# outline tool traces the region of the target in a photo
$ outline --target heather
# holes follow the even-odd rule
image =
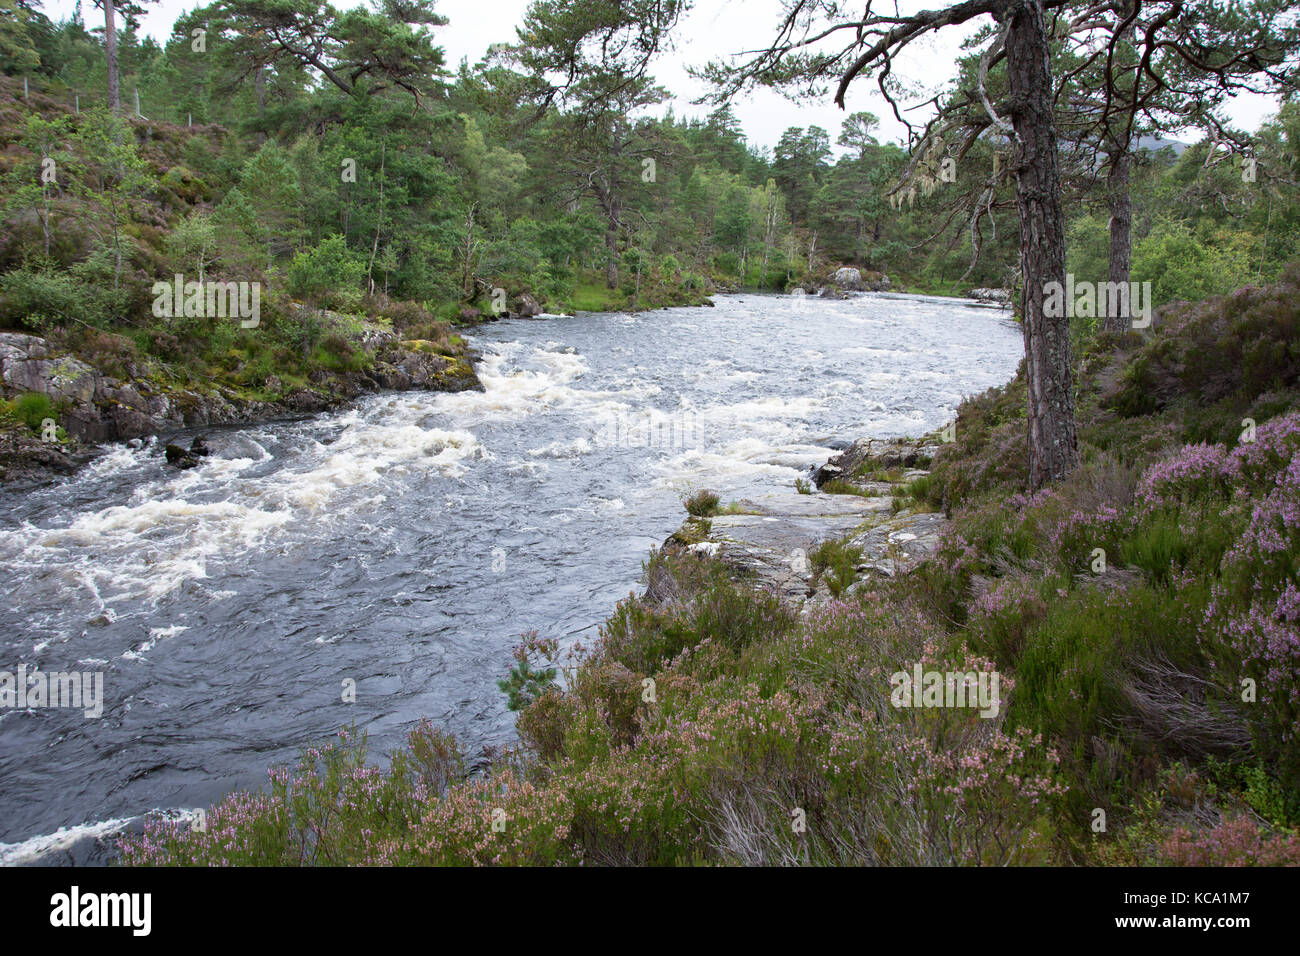
[[[953,523],[930,559],[899,578],[863,577],[851,546],[836,541],[817,550],[812,563],[830,598],[799,613],[685,543],[670,544],[647,561],[643,590],[621,601],[591,647],[562,647],[554,640],[526,634],[502,684],[518,714],[519,745],[468,776],[454,742],[426,724],[382,771],[367,762],[361,737],[349,733],[306,753],[299,767],[275,770],[260,792],[235,794],[210,811],[204,832],[161,821],[124,846],[128,863],[535,865],[1295,865],[1300,862],[1300,586],[1300,412],[1289,335],[1297,304],[1295,273],[1279,285],[1161,311],[1150,335],[1101,336],[1081,353],[1080,422],[1083,464],[1064,480],[1032,494],[1025,489],[1022,380],[967,400],[958,411],[956,440],[940,448],[931,474],[900,493],[898,508],[940,508]],[[917,667],[968,681],[999,677],[996,713],[960,706],[900,706],[894,683]],[[1230,373],[1183,375],[1208,340],[1239,349]],[[1136,399],[1138,381],[1153,382],[1150,401]]]

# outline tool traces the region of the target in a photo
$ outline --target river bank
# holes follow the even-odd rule
[[[366,324],[352,340],[343,339],[357,359],[342,367],[317,366],[300,382],[285,382],[271,374],[255,392],[230,381],[199,382],[170,375],[161,363],[144,358],[128,363],[116,377],[46,338],[17,332],[0,332],[0,381],[4,382],[0,405],[0,482],[35,480],[54,474],[70,474],[102,454],[106,444],[213,428],[235,427],[296,418],[341,407],[363,395],[384,391],[427,390],[453,392],[483,389],[473,368],[477,355],[462,343],[403,338],[390,329]],[[177,454],[173,445],[168,462],[192,466],[194,455]]]
[[[926,477],[941,439],[937,433],[922,439],[860,439],[813,471],[810,482],[801,479],[793,489],[776,489],[722,505],[710,491],[699,492],[686,504],[691,514],[661,548],[668,553],[681,550],[721,560],[738,583],[775,594],[804,614],[871,586],[873,580],[897,578],[930,555],[951,523],[932,508],[907,496],[909,484]]]
[[[117,335],[87,328],[57,330],[46,337],[18,331],[0,332],[0,483],[27,482],[72,473],[97,458],[110,443],[285,420],[336,409],[367,394],[421,390],[454,392],[482,388],[473,368],[478,357],[449,325],[400,303],[391,305],[392,316],[355,317],[281,302],[270,309],[266,334],[241,330],[236,340],[226,328],[200,360],[182,340],[154,335]],[[712,295],[765,293],[720,287],[709,281],[703,290],[679,284],[652,288],[639,296],[592,285],[577,291],[570,302],[541,304],[530,294],[516,296],[501,315],[463,308],[453,327],[467,330],[510,318],[545,319],[578,311],[640,313],[678,307],[713,306]],[[867,292],[891,292],[889,276],[841,267],[808,290],[798,289],[787,300],[798,303],[811,296],[842,300]],[[190,466],[197,460],[185,443],[166,449],[169,463]],[[169,349],[185,361],[173,364],[163,360]]]

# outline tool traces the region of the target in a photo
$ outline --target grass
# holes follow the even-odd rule
[[[856,569],[863,556],[863,549],[850,544],[847,539],[839,540],[834,539],[823,542],[809,553],[808,557],[813,573],[813,584],[825,583],[833,597],[838,597],[852,584],[856,577]]]
[[[852,495],[860,497],[874,497],[871,492],[843,479],[836,478],[823,484],[821,490],[823,494],[840,495]]]
[[[720,500],[717,494],[708,490],[700,490],[687,497],[683,503],[689,515],[698,518],[708,517],[718,513]]]

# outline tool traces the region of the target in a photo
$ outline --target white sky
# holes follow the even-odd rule
[[[779,0],[695,0],[694,8],[676,32],[675,48],[652,68],[656,80],[676,96],[674,108],[678,115],[705,115],[709,107],[690,104],[705,88],[686,73],[686,66],[764,46],[774,32],[781,6]],[[834,143],[845,114],[864,109],[882,118],[879,138],[903,143],[905,132],[876,90],[873,80],[865,79],[851,87],[845,112],[829,103],[794,103],[766,89],[735,103],[733,108],[752,145],[772,148],[787,127],[817,125],[827,129]],[[516,41],[514,30],[530,0],[438,0],[436,9],[451,22],[435,31],[436,40],[445,50],[449,66],[454,69],[463,57],[474,64],[492,43]],[[965,33],[961,27],[947,29],[910,47],[907,55],[896,64],[895,75],[932,95],[954,76],[954,61]],[[179,14],[201,4],[195,0],[159,0],[142,17],[145,32],[163,42]],[[1253,133],[1278,108],[1274,98],[1243,96],[1236,99],[1228,114],[1236,124]],[[77,0],[43,0],[44,13],[56,21],[71,16]],[[83,0],[83,15],[89,27],[102,26],[102,12]],[[899,6],[906,12],[935,6],[934,0],[899,0]],[[336,7],[356,6],[361,0],[335,0]],[[912,121],[918,125],[923,118],[918,111]]]

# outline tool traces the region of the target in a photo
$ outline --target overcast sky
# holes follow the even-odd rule
[[[780,0],[695,0],[694,8],[676,32],[675,47],[652,69],[658,82],[675,95],[674,108],[679,115],[705,115],[709,108],[690,104],[705,88],[687,74],[686,67],[763,46],[773,34],[781,6]],[[794,103],[770,91],[760,91],[734,104],[734,110],[753,146],[771,148],[789,126],[818,125],[828,130],[834,143],[846,113],[866,109],[881,118],[880,139],[904,142],[905,128],[894,120],[888,106],[875,90],[874,81],[860,81],[850,89],[846,112],[830,103]],[[516,41],[514,30],[530,0],[438,0],[436,9],[451,22],[435,32],[452,68],[464,57],[475,63],[492,43]],[[895,75],[931,95],[951,79],[965,28],[955,27],[913,44],[895,67]],[[164,42],[178,14],[200,5],[196,0],[161,0],[143,15],[144,32]],[[1270,97],[1238,97],[1230,114],[1235,123],[1253,133],[1278,107]],[[53,19],[67,18],[75,8],[76,0],[44,0],[44,11]],[[82,11],[89,27],[102,26],[102,12],[85,0]],[[900,0],[899,5],[905,13],[936,5],[934,0]],[[349,8],[361,0],[342,0],[334,5]],[[913,122],[924,120],[919,112]],[[1185,139],[1200,138],[1190,133]]]

